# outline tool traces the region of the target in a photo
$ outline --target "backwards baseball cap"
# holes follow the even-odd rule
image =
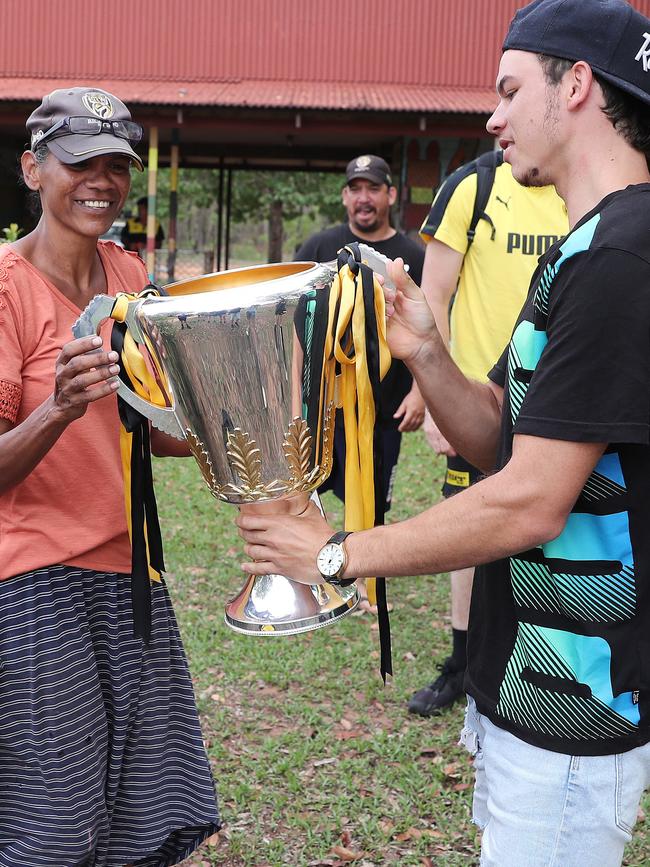
[[[650,21],[624,0],[535,0],[515,14],[503,44],[503,51],[512,49],[559,57],[571,61],[584,60],[605,80],[646,103],[650,103]]]
[[[346,171],[346,177],[347,183],[358,178],[365,179],[389,186],[392,186],[392,179],[390,169],[385,160],[375,155],[362,155],[350,161],[347,166]]]
[[[97,88],[83,87],[75,87],[66,89],[58,89],[47,95],[29,117],[26,125],[32,149],[43,143],[64,164],[74,164],[100,155],[119,154],[129,157],[141,171],[144,167],[142,160],[133,148],[142,138],[142,127],[131,120],[131,114],[123,102],[113,95]]]

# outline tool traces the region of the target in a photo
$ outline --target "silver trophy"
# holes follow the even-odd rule
[[[302,400],[305,367],[311,354],[304,352],[294,325],[309,301],[330,288],[336,272],[332,264],[302,263],[276,264],[237,269],[185,280],[165,287],[169,297],[148,297],[129,302],[124,324],[137,344],[147,350],[166,380],[171,406],[161,408],[143,399],[120,381],[117,393],[161,431],[187,441],[213,497],[236,505],[256,504],[256,508],[296,514],[303,510],[331,470],[335,405],[323,396],[333,391],[324,383],[320,402],[308,423]],[[225,621],[232,629],[246,634],[271,635],[305,632],[333,623],[354,609],[360,599],[355,586],[336,588],[328,584],[307,586],[277,574],[249,577],[241,591],[225,607]],[[112,312],[115,298],[96,295],[73,327],[74,337],[91,336]],[[385,257],[360,244],[363,259],[374,270],[385,275]]]

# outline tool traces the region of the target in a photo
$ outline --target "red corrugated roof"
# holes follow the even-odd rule
[[[285,82],[265,81],[215,82],[171,82],[98,79],[91,84],[115,94],[129,104],[250,107],[272,108],[433,112],[490,112],[497,101],[493,88],[426,87],[410,85],[390,85],[310,82],[300,81]],[[76,79],[30,78],[0,78],[0,100],[16,100],[18,92],[23,100],[38,100],[45,93],[58,87],[72,86],[80,81]]]
[[[2,26],[0,30],[0,74],[9,77],[73,78],[200,81],[273,80],[288,83],[294,81],[474,86],[492,86],[499,43],[518,0],[353,0],[141,0],[59,0],[47,4],[38,0],[2,0]]]
[[[526,4],[526,0],[263,0],[58,0],[47,4],[38,0],[2,0],[2,25],[0,29],[0,99],[36,99],[61,82],[103,84],[133,102],[243,106],[485,112],[490,110],[501,41],[515,9]],[[650,15],[650,0],[635,0],[633,5]]]

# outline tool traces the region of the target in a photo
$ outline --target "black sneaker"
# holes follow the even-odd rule
[[[464,678],[464,669],[459,670],[451,657],[438,666],[441,674],[433,683],[413,694],[408,703],[409,712],[425,717],[437,714],[445,708],[452,706],[456,700],[464,696],[463,682]]]

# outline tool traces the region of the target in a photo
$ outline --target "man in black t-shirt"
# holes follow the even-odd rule
[[[388,164],[379,156],[363,155],[351,160],[346,169],[346,182],[342,190],[342,201],[347,213],[347,222],[313,235],[298,249],[294,258],[298,261],[328,262],[336,259],[338,251],[348,243],[363,242],[391,259],[401,257],[409,267],[413,278],[419,285],[424,259],[424,247],[394,229],[390,222],[390,209],[396,200],[397,190],[393,184]],[[421,426],[424,416],[424,402],[404,362],[394,360],[382,383],[379,422],[381,428],[384,511],[390,509],[393,483],[400,448],[402,432],[413,431]],[[344,501],[345,440],[340,411],[336,419],[333,469],[320,491],[333,490],[340,499]]]
[[[396,265],[387,269],[398,290],[387,290],[388,342],[393,355],[406,360],[441,431],[469,461],[490,474],[474,486],[403,523],[355,533],[340,541],[314,507],[292,521],[244,515],[237,520],[248,542],[246,572],[278,572],[308,583],[327,577],[318,567],[321,549],[339,568],[328,580],[346,582],[358,575],[442,572],[481,562],[474,581],[469,629],[466,689],[471,698],[462,740],[476,752],[475,822],[483,828],[481,864],[490,867],[620,865],[642,793],[650,784],[650,284],[650,21],[623,0],[536,0],[516,13],[505,40],[497,81],[499,103],[488,124],[520,184],[538,186],[553,183],[567,205],[571,232],[542,256],[509,345],[485,384],[468,381],[450,359],[418,287]]]

